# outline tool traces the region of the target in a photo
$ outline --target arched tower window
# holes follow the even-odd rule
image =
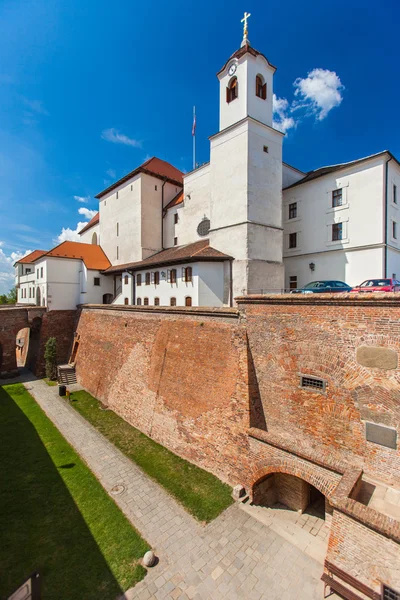
[[[97,234],[95,231],[92,236],[92,245],[97,245]]]
[[[266,99],[266,84],[263,79],[261,75],[257,75],[256,78],[256,96],[264,100]]]
[[[226,97],[227,103],[229,103],[237,98],[238,98],[238,82],[236,77],[233,77],[230,81],[228,86],[226,89]]]

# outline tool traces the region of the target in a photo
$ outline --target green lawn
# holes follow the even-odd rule
[[[47,378],[44,378],[45,383],[49,386],[56,386],[58,385],[58,381],[54,381]]]
[[[233,502],[231,495],[231,488],[213,475],[177,456],[136,429],[110,410],[101,410],[99,401],[84,391],[71,393],[71,405],[129,458],[142,468],[144,472],[160,484],[172,495],[194,516],[201,521],[208,522],[215,518]]]
[[[0,386],[0,598],[6,597],[34,571],[39,570],[42,576],[42,598],[50,600],[113,600],[145,576],[145,569],[137,563],[149,546],[134,529],[94,476],[21,384]]]

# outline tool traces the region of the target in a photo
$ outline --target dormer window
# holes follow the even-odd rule
[[[262,75],[257,75],[256,78],[256,96],[264,100],[266,99],[266,84],[261,76]]]
[[[234,100],[238,97],[238,84],[237,79],[238,78],[234,77],[230,80],[228,87],[226,89],[226,99],[227,103],[229,103]]]

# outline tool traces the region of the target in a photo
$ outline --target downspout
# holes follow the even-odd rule
[[[388,163],[392,160],[392,156],[386,161],[385,168],[385,186],[384,209],[384,246],[383,269],[383,277],[387,279],[387,254],[388,232],[388,225],[387,221],[388,211]]]
[[[136,305],[136,277],[134,272],[128,270],[127,272],[132,276],[132,305]]]
[[[232,307],[233,305],[233,261],[231,260],[229,260],[229,264],[230,290],[229,294],[230,298],[229,306]]]
[[[162,185],[161,204],[161,250],[164,250],[164,241],[163,228],[164,208],[164,187],[167,181],[167,179],[165,178]]]

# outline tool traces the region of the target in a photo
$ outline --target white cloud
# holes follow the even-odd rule
[[[107,170],[106,173],[108,176],[114,179],[116,178],[116,171],[113,169],[111,168]]]
[[[309,72],[307,78],[297,78],[294,83],[295,91],[295,96],[300,100],[294,103],[294,108],[307,108],[316,116],[317,120],[323,120],[333,108],[339,106],[343,100],[342,91],[345,89],[339,77],[335,72],[319,68],[316,68]]]
[[[293,117],[289,116],[290,109],[288,100],[284,98],[279,98],[273,93],[273,127],[284,133],[285,133],[290,129],[296,127],[296,123]]]
[[[336,73],[325,69],[316,68],[309,72],[306,78],[297,78],[293,83],[295,90],[295,98],[291,103],[285,98],[278,98],[274,93],[273,98],[273,127],[285,133],[289,130],[296,128],[298,123],[305,117],[313,116],[319,121],[323,120],[333,108],[339,106],[343,99],[342,94],[344,87]]]
[[[142,145],[141,141],[130,138],[124,134],[120,133],[119,131],[114,128],[110,128],[102,131],[101,138],[109,142],[127,145],[140,148]]]
[[[80,242],[81,240],[79,235],[79,231],[81,231],[83,227],[88,223],[86,222],[79,222],[75,230],[68,228],[63,227],[61,233],[53,240],[55,244],[59,244],[65,241],[73,241]]]
[[[0,293],[7,293],[14,286],[15,282],[14,277],[15,277],[15,273],[13,265],[18,260],[30,253],[33,250],[28,250],[24,252],[13,252],[7,253],[3,250],[4,242],[0,241]]]
[[[77,201],[81,203],[88,203],[90,199],[90,196],[84,197],[75,195],[74,198]]]
[[[78,213],[82,215],[87,219],[90,220],[96,215],[98,211],[94,210],[91,210],[84,207],[82,207],[78,209]]]

